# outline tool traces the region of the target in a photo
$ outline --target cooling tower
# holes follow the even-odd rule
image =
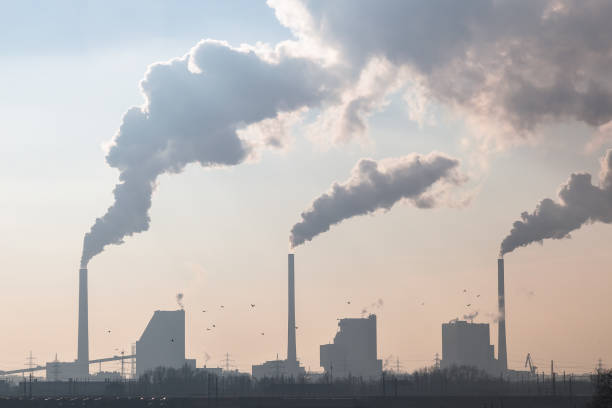
[[[296,349],[296,334],[295,311],[295,299],[294,276],[294,254],[288,254],[288,335],[287,358],[287,362],[291,364],[297,364]]]
[[[499,311],[498,334],[498,360],[501,371],[507,371],[507,357],[506,334],[505,317],[504,270],[504,259],[498,259],[498,305]]]
[[[85,378],[89,375],[89,353],[88,330],[88,285],[87,281],[88,271],[85,267],[79,270],[79,300],[78,323],[78,348],[77,361],[79,368],[79,375]]]

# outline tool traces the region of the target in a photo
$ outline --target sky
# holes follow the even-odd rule
[[[506,301],[509,367],[522,369],[528,351],[541,368],[554,358],[557,369],[583,373],[612,360],[609,287],[610,199],[581,219],[568,203],[559,204],[569,219],[576,216],[583,227],[568,232],[555,227],[565,216],[548,218],[535,208],[545,197],[555,200],[572,173],[589,172],[596,186],[612,132],[609,26],[610,5],[596,1],[581,9],[573,1],[499,2],[372,2],[349,8],[346,2],[166,1],[3,2],[0,17],[0,249],[0,323],[4,333],[0,357],[0,369],[22,368],[30,350],[39,362],[76,359],[77,281],[85,234],[90,232],[89,289],[90,357],[99,358],[130,350],[155,310],[177,309],[176,293],[183,293],[187,320],[186,356],[216,367],[228,352],[239,370],[286,354],[286,261],[289,250],[296,253],[297,355],[307,369],[319,370],[319,345],[333,341],[339,317],[360,317],[364,308],[378,316],[379,359],[399,360],[406,371],[433,364],[435,353],[441,353],[441,323],[478,311],[476,321],[490,323],[492,343],[496,345],[497,261],[501,243],[525,211],[535,216],[521,231],[537,232],[506,255]],[[447,172],[431,164],[430,181],[412,190],[414,163],[439,163],[453,163]],[[153,187],[149,210],[140,211],[149,196],[113,196],[115,184]],[[295,249],[288,246],[293,229],[308,237]],[[112,206],[135,216],[119,217],[107,208]],[[150,146],[166,146],[149,157]]]

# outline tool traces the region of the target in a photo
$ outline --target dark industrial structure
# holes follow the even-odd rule
[[[293,377],[297,377],[305,374],[305,369],[299,365],[296,349],[296,331],[295,308],[295,269],[294,254],[290,253],[288,256],[288,327],[287,350],[287,360],[274,360],[265,362],[262,364],[252,366],[252,373],[253,377],[258,378]]]
[[[173,311],[155,311],[151,319],[145,329],[140,338],[136,343],[136,374],[139,376],[150,370],[160,367],[173,368],[180,368],[184,366],[186,362],[185,355],[185,311],[181,309]]]
[[[367,379],[379,378],[382,373],[382,360],[377,359],[377,345],[376,316],[372,314],[365,318],[349,318],[341,319],[338,324],[339,330],[334,338],[333,343],[320,346],[320,364],[324,369],[327,375],[334,378],[359,377]]]

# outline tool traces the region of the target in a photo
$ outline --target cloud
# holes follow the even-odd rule
[[[293,122],[292,113],[316,106],[335,98],[342,84],[333,73],[310,59],[289,57],[282,53],[261,55],[252,47],[233,48],[222,42],[204,39],[183,57],[151,65],[141,83],[145,104],[128,110],[124,116],[120,128],[111,145],[106,158],[108,164],[120,171],[119,181],[114,190],[114,202],[103,216],[97,219],[85,237],[81,265],[86,266],[90,259],[110,244],[122,244],[125,237],[148,230],[150,222],[149,211],[158,176],[165,173],[180,173],[188,163],[198,163],[204,167],[234,166],[243,162],[262,147],[283,147],[286,143],[285,128]],[[251,133],[241,136],[239,131],[250,127]],[[261,132],[252,131],[258,123]]]
[[[500,249],[501,256],[519,247],[528,245],[534,242],[542,243],[544,239],[560,239],[569,238],[571,232],[578,229],[585,224],[597,222],[612,223],[612,149],[609,149],[601,161],[600,185],[596,186],[592,184],[590,173],[573,173],[565,184],[561,186],[558,195],[558,202],[548,198],[541,201],[532,213],[523,212],[520,220],[514,223],[509,235],[502,241]]]
[[[329,230],[331,226],[355,216],[368,214],[380,210],[388,210],[398,202],[404,199],[409,200],[418,208],[432,208],[439,204],[436,195],[429,194],[433,185],[438,182],[443,182],[456,185],[462,183],[465,179],[458,171],[459,161],[439,153],[432,153],[424,156],[414,154],[395,159],[388,159],[378,162],[371,159],[361,159],[353,169],[351,177],[343,183],[334,183],[329,191],[316,198],[308,209],[301,214],[301,221],[294,225],[291,231],[290,242],[292,247],[298,246],[320,234]]]
[[[581,1],[577,0],[538,0],[517,2],[512,0],[479,0],[464,2],[449,0],[428,0],[414,1],[392,0],[377,2],[366,0],[340,0],[332,1],[310,0],[297,1],[269,0],[281,23],[290,28],[302,44],[323,44],[336,51],[332,62],[350,68],[357,79],[373,60],[386,61],[393,66],[408,69],[412,74],[403,79],[417,78],[428,98],[458,111],[469,118],[465,120],[486,134],[485,139],[496,137],[496,143],[507,144],[531,138],[540,125],[566,120],[573,120],[598,128],[612,121],[612,76],[608,68],[612,65],[612,3],[606,0]],[[372,83],[371,92],[392,92],[395,87]],[[491,134],[490,123],[495,123],[496,135]],[[390,77],[388,83],[398,80]]]

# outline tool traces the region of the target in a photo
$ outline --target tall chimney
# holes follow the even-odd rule
[[[499,311],[498,334],[498,360],[501,370],[506,371],[507,369],[507,357],[506,334],[505,317],[504,270],[504,259],[500,258],[498,261],[498,305]]]
[[[79,368],[79,374],[85,379],[89,374],[89,353],[88,330],[88,286],[87,281],[88,271],[85,267],[79,270],[79,305],[78,328],[78,352],[77,361]]]
[[[287,358],[287,362],[289,366],[297,365],[296,346],[296,334],[295,311],[295,299],[294,276],[294,254],[288,254],[288,335]]]

